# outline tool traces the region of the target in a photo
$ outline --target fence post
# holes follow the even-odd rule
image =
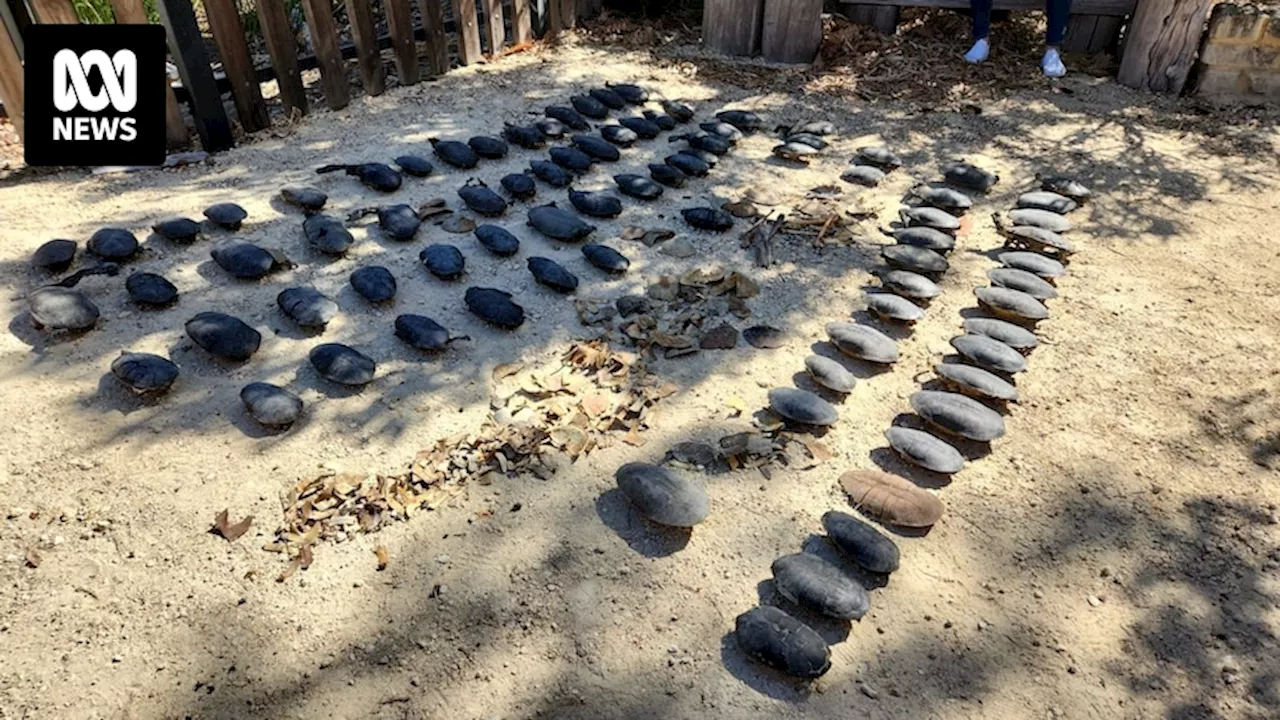
[[[512,15],[513,41],[517,44],[531,42],[533,38],[531,0],[512,0]]]
[[[348,20],[351,26],[353,42],[356,48],[357,60],[366,94],[373,96],[381,95],[385,90],[385,74],[382,63],[378,39],[369,0],[346,0]]]
[[[166,70],[165,79],[166,111],[166,132],[167,148],[172,149],[184,147],[190,143],[190,137]],[[112,0],[116,24],[149,24],[141,0]]]
[[[23,69],[16,46],[5,23],[0,23],[0,101],[3,101],[6,112],[21,141],[24,136],[24,105]]]
[[[428,49],[428,65],[433,76],[445,75],[450,68],[443,10],[439,0],[418,0]]]
[[[170,53],[176,61],[183,84],[189,95],[193,118],[204,149],[208,152],[220,152],[234,146],[234,139],[209,62],[195,15],[189,0],[158,0],[157,5],[167,36]]]
[[[504,13],[501,0],[484,0],[484,5],[486,12],[486,20],[487,36],[489,44],[489,53],[496,58],[501,53],[505,43]]]
[[[261,90],[253,64],[250,58],[244,30],[239,18],[239,12],[234,0],[203,0],[208,22],[218,48],[223,70],[231,87],[233,101],[243,129],[251,133],[270,126],[270,116],[261,94]]]
[[[824,0],[765,0],[763,17],[761,41],[761,55],[766,61],[786,63],[811,63],[818,52],[822,36],[821,14]]]
[[[310,32],[315,55],[318,62],[326,101],[330,108],[336,110],[346,107],[349,103],[349,91],[335,23],[330,2],[326,0],[302,0],[303,9]]]
[[[453,0],[454,18],[458,35],[459,57],[462,65],[469,65],[481,60],[480,44],[475,0]]]
[[[1134,88],[1155,92],[1180,93],[1195,60],[1212,0],[1139,0],[1126,33],[1125,49],[1117,77],[1118,83]]]
[[[733,56],[751,56],[757,53],[760,42],[763,7],[763,0],[705,0],[702,27],[704,47],[712,52]]]
[[[416,43],[409,0],[385,0],[385,11],[389,32],[393,45],[397,73],[400,84],[404,86],[416,84],[420,78]]]
[[[78,24],[79,20],[70,0],[31,0],[32,7],[35,12],[37,22],[43,24]]]
[[[286,114],[290,114],[294,108],[304,115],[308,112],[308,103],[300,73],[295,42],[283,0],[256,0],[262,32],[275,72],[280,95]]]

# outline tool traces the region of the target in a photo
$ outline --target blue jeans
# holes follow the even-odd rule
[[[1045,0],[1045,9],[1048,27],[1046,37],[1046,44],[1052,46],[1058,46],[1062,44],[1065,35],[1070,9],[1070,0]],[[969,0],[973,17],[972,33],[975,40],[988,37],[990,30],[990,18],[993,0]]]

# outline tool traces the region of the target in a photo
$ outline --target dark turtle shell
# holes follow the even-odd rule
[[[642,112],[644,118],[655,125],[663,131],[670,131],[675,129],[677,125],[677,119],[667,114],[659,113],[650,110],[646,110]]]
[[[577,210],[588,216],[603,218],[612,218],[617,216],[623,211],[621,201],[616,197],[600,192],[582,192],[570,187],[568,192],[570,201]]]
[[[664,162],[678,169],[688,176],[703,177],[709,173],[710,167],[706,162],[695,156],[681,152],[665,157]]]
[[[276,259],[271,253],[260,247],[246,243],[237,243],[226,247],[216,248],[211,252],[211,256],[217,264],[233,276],[242,279],[256,279],[264,276],[276,269]]]
[[[677,474],[661,466],[637,462],[625,464],[616,471],[615,478],[619,488],[641,515],[656,523],[673,527],[692,527],[704,521],[709,514],[710,504],[705,490],[700,483]]]
[[[398,189],[402,183],[402,178],[401,174],[389,166],[382,163],[361,163],[359,164],[336,164],[323,166],[315,171],[319,174],[323,174],[340,171],[344,171],[346,175],[357,177],[366,186],[381,192],[392,192]]]
[[[354,242],[354,238],[347,229],[343,222],[333,217],[322,214],[312,214],[303,221],[303,232],[310,245],[318,251],[329,255],[342,255],[349,249]]]
[[[1037,176],[1040,181],[1042,190],[1053,192],[1070,198],[1078,202],[1084,202],[1092,196],[1091,190],[1079,182],[1070,178],[1058,176],[1043,177]]]
[[[222,359],[238,362],[248,360],[259,348],[262,334],[236,317],[218,312],[202,312],[191,318],[185,325],[186,334],[198,345],[210,353]]]
[[[619,125],[635,133],[640,139],[649,140],[656,138],[663,130],[655,123],[643,117],[631,116],[618,119]]]
[[[479,135],[469,139],[467,143],[470,147],[479,157],[489,159],[500,159],[506,156],[509,151],[508,143],[503,139],[490,136]]]
[[[452,338],[448,330],[429,317],[415,314],[402,314],[395,319],[395,336],[415,349],[432,352],[437,352],[445,350],[451,340],[460,338]]]
[[[63,239],[55,239],[42,244],[32,255],[32,264],[36,267],[44,269],[50,272],[60,272],[68,268],[75,256],[77,245],[75,241]]]
[[[328,195],[317,188],[306,186],[285,186],[280,192],[282,199],[291,204],[301,208],[305,211],[314,212],[323,208],[327,201]]]
[[[125,352],[113,361],[110,369],[112,374],[135,393],[141,395],[151,395],[160,394],[168,391],[179,375],[179,367],[170,360],[154,354]]]
[[[595,88],[588,91],[588,94],[598,102],[612,110],[619,110],[624,109],[627,103],[623,97],[613,90],[606,88]]]
[[[728,213],[718,209],[709,207],[695,207],[681,210],[682,217],[690,225],[698,229],[720,232],[728,230],[733,224],[733,218]]]
[[[662,185],[674,188],[683,188],[687,183],[688,176],[681,170],[669,164],[663,163],[661,164],[648,164],[651,178]]]
[[[131,274],[126,281],[126,289],[131,301],[143,305],[158,307],[166,306],[176,301],[178,294],[177,288],[165,278],[157,274],[144,272]]]
[[[573,176],[562,167],[554,162],[536,160],[531,162],[530,171],[538,178],[555,187],[566,187],[572,183]]]
[[[1002,267],[989,270],[987,274],[993,285],[1021,291],[1039,300],[1044,300],[1056,298],[1058,294],[1054,286],[1033,273],[1022,270]]]
[[[719,121],[707,122],[699,124],[699,128],[707,134],[717,136],[733,143],[735,143],[746,136],[743,132],[731,124]]]
[[[939,208],[928,206],[903,207],[899,211],[899,216],[904,226],[930,228],[951,233],[959,229],[961,225],[959,218]]]
[[[394,158],[394,161],[401,171],[409,175],[417,177],[426,177],[432,174],[434,167],[430,161],[425,158],[414,155],[402,155]]]
[[[1013,226],[1025,226],[1036,227],[1056,233],[1062,233],[1070,231],[1073,227],[1071,221],[1055,212],[1032,208],[1020,208],[1009,211],[1008,216]]]
[[[387,268],[379,266],[369,266],[359,268],[350,275],[350,282],[354,290],[369,302],[374,303],[387,302],[395,297],[397,290],[397,284],[394,276]]]
[[[920,273],[943,273],[949,268],[949,264],[943,256],[933,250],[913,245],[900,244],[883,247],[881,255],[889,266]]]
[[[448,165],[462,169],[472,169],[479,163],[479,157],[473,149],[466,143],[450,140],[442,141],[432,137],[429,141],[433,148],[435,155]]]
[[[673,135],[668,142],[674,142],[678,140],[684,140],[689,147],[718,155],[725,155],[733,148],[733,142],[721,136],[704,133],[688,133],[680,135]]]
[[[583,116],[595,119],[605,119],[608,115],[608,108],[598,100],[588,95],[575,95],[570,97],[570,102],[574,109],[578,111]]]
[[[890,170],[898,168],[903,164],[901,159],[897,154],[882,146],[870,146],[857,149],[857,160],[862,163],[873,165],[885,170]]]
[[[880,319],[896,322],[907,323],[914,323],[923,317],[924,313],[920,307],[908,299],[895,294],[883,292],[872,292],[866,294],[867,310]]]
[[[980,305],[999,317],[1027,323],[1034,323],[1048,317],[1048,309],[1038,300],[1023,292],[1000,287],[975,288],[975,293]]]
[[[872,572],[884,574],[892,573],[898,569],[900,561],[900,552],[893,541],[870,525],[848,514],[832,510],[825,513],[821,518],[829,540],[845,556],[861,567]]]
[[[776,388],[768,392],[768,398],[771,410],[780,417],[800,424],[818,426],[832,426],[838,419],[838,413],[835,407],[814,393],[794,388]]]
[[[587,172],[594,162],[591,156],[582,151],[572,147],[554,147],[549,152],[549,156],[554,163],[568,170],[579,173]]]
[[[917,185],[911,189],[911,193],[922,202],[928,205],[957,214],[962,214],[972,207],[972,198],[959,191],[944,187],[932,187],[925,185]]]
[[[742,337],[751,345],[759,349],[774,349],[779,348],[786,344],[788,336],[784,331],[778,328],[766,325],[755,325],[742,330]]]
[[[662,100],[660,104],[664,112],[677,121],[683,123],[689,122],[694,118],[695,112],[693,107],[680,101],[670,100]]]
[[[808,162],[812,157],[818,155],[819,151],[808,145],[790,142],[785,142],[772,148],[772,153],[776,156],[788,160],[804,162]]]
[[[507,209],[507,203],[501,196],[489,189],[487,185],[481,181],[471,179],[461,188],[457,192],[469,208],[480,215],[491,216],[501,216]]]
[[[595,227],[584,222],[576,216],[558,207],[554,202],[548,204],[531,208],[528,213],[528,224],[544,235],[552,239],[568,242],[576,242],[584,239],[594,231]]]
[[[941,382],[950,389],[972,397],[1010,402],[1016,402],[1018,398],[1017,390],[1011,383],[990,372],[974,366],[960,363],[942,363],[935,366],[935,370]]]
[[[940,294],[940,290],[934,282],[919,274],[904,270],[894,270],[883,273],[879,276],[884,288],[903,297],[922,300],[926,300],[936,297]]]
[[[505,122],[502,135],[507,141],[525,149],[539,149],[545,146],[545,136],[536,126],[520,126]]]
[[[763,121],[758,115],[751,111],[739,110],[725,110],[716,113],[715,117],[719,120],[735,126],[740,130],[746,133],[755,132],[763,127]]]
[[[1018,251],[999,253],[997,259],[1003,266],[1023,270],[1050,281],[1066,274],[1065,266],[1059,261],[1034,252]]]
[[[127,260],[136,254],[139,249],[138,241],[132,232],[118,228],[102,228],[93,233],[87,243],[88,251],[106,260],[119,261]]]
[[[952,339],[950,343],[960,355],[972,363],[987,370],[1008,374],[1020,373],[1026,369],[1026,358],[1013,348],[985,335],[967,334]]]
[[[575,291],[578,285],[578,278],[555,261],[544,257],[530,257],[527,262],[527,267],[538,283],[562,293],[571,293]]]
[[[154,224],[151,229],[158,235],[168,240],[180,242],[189,242],[195,240],[201,232],[201,227],[199,223],[189,218],[172,218]]]
[[[556,139],[563,137],[566,133],[568,129],[565,124],[552,118],[548,117],[534,122],[534,126],[545,138]]]
[[[1039,209],[1060,214],[1064,214],[1074,211],[1079,205],[1075,200],[1060,194],[1048,191],[1034,191],[1020,195],[1016,202],[1017,207]]]
[[[607,246],[598,244],[587,244],[582,246],[582,253],[593,266],[611,273],[624,273],[629,267],[629,260],[619,252]]]
[[[590,126],[584,117],[575,109],[570,107],[553,105],[545,108],[545,115],[561,123],[565,126],[573,130],[583,131],[588,130]]]
[[[870,165],[853,165],[840,174],[840,179],[848,183],[860,185],[867,187],[876,187],[886,176],[884,172],[878,168]]]
[[[891,447],[904,459],[918,466],[937,473],[951,475],[963,469],[965,461],[961,453],[951,445],[931,434],[920,430],[895,426],[886,431],[885,435]]]
[[[481,245],[494,254],[502,257],[514,255],[519,249],[519,241],[514,235],[504,228],[496,225],[485,224],[477,227],[474,233]]]
[[[616,146],[599,137],[582,134],[576,134],[571,137],[571,141],[574,146],[596,160],[607,161],[616,161],[620,159],[620,152]]]
[[[1036,347],[1038,343],[1038,339],[1034,333],[1020,326],[1001,320],[990,318],[975,317],[966,319],[963,324],[966,333],[986,336],[1001,342],[1020,351],[1026,352]]]
[[[634,105],[640,105],[648,101],[649,97],[648,92],[640,86],[634,84],[622,83],[616,84],[606,82],[606,87],[619,96],[628,103]]]
[[[895,229],[888,233],[901,245],[918,247],[938,253],[946,253],[954,249],[956,240],[953,236],[946,232],[930,227],[914,226]]]
[[[843,353],[868,362],[888,365],[896,362],[899,358],[899,349],[896,341],[871,327],[849,322],[833,322],[826,325],[825,330],[831,342]]]
[[[856,378],[840,363],[832,359],[816,355],[811,355],[805,359],[806,370],[815,383],[829,390],[840,393],[850,393],[856,385]]]
[[[443,280],[452,280],[461,276],[465,271],[465,258],[457,247],[447,244],[432,244],[423,249],[419,256],[421,262],[432,274]]]
[[[68,330],[74,331],[87,329],[95,325],[101,315],[98,307],[81,292],[70,288],[54,285],[39,288],[27,296],[28,309],[33,322],[36,327],[55,331]]]
[[[953,163],[944,169],[943,174],[946,183],[986,193],[992,187],[999,182],[999,176],[969,163]]]
[[[363,386],[372,381],[376,373],[376,363],[370,358],[350,347],[339,343],[325,343],[316,346],[309,353],[310,362],[320,376],[331,382],[351,386]]]
[[[620,191],[629,196],[644,200],[653,200],[661,196],[663,192],[662,186],[651,179],[637,174],[621,174],[612,176]]]
[[[517,329],[524,322],[524,312],[522,307],[512,301],[510,293],[492,288],[472,287],[466,291],[464,300],[469,310],[488,323],[506,329]]]
[[[303,407],[303,401],[295,394],[278,386],[263,382],[252,382],[240,390],[240,398],[250,416],[260,424],[273,427],[282,427],[291,425],[300,417]]]
[[[820,635],[808,626],[780,609],[770,606],[759,606],[735,618],[735,640],[745,654],[754,659],[791,676],[804,679],[817,679],[830,669],[830,648]]]
[[[338,313],[338,304],[313,288],[295,287],[284,290],[277,295],[277,302],[282,312],[303,327],[324,328]]]
[[[398,204],[378,208],[377,212],[379,227],[394,239],[404,241],[413,239],[421,226],[422,220],[416,211],[407,204]]]
[[[620,147],[629,147],[639,139],[639,135],[633,130],[623,126],[610,124],[602,126],[600,130],[601,137],[606,141]]]
[[[843,572],[840,568],[813,554],[801,552],[777,558],[771,565],[775,587],[781,595],[796,604],[828,616],[843,620],[853,620],[861,618],[869,609],[869,598],[865,589]]]
[[[525,173],[511,173],[503,177],[500,181],[501,185],[512,197],[522,200],[532,199],[536,194],[536,185],[532,177]],[[564,180],[569,181],[567,173]]]
[[[829,147],[829,143],[817,135],[809,133],[797,132],[793,132],[783,136],[783,143],[795,143],[807,145],[817,150],[823,150]]]
[[[910,398],[910,405],[925,421],[947,433],[979,442],[989,442],[1004,435],[1005,429],[1003,420],[997,412],[970,397],[957,393],[934,391],[919,391]]]
[[[208,220],[217,225],[232,230],[238,230],[249,214],[238,204],[228,202],[217,203],[206,208],[203,213]]]
[[[677,154],[685,155],[689,155],[697,158],[706,164],[710,168],[715,168],[719,161],[719,156],[713,153],[691,147],[686,147],[679,150]]]

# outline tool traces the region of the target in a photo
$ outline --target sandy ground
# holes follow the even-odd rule
[[[1180,107],[1086,77],[984,104],[980,114],[836,101],[816,94],[753,94],[627,53],[572,47],[538,57],[515,57],[309,117],[286,137],[267,137],[219,156],[214,166],[107,178],[73,171],[9,182],[0,191],[0,280],[3,290],[0,495],[0,718],[316,717],[442,718],[611,717],[1265,718],[1280,715],[1280,423],[1277,132],[1227,113],[1187,126],[1168,121]],[[842,130],[834,148],[806,171],[768,163],[769,138],[752,137],[708,179],[601,225],[601,238],[615,237],[623,225],[669,226],[692,239],[700,254],[684,261],[616,240],[633,269],[613,281],[528,230],[519,204],[502,220],[525,244],[517,259],[494,260],[467,238],[431,228],[403,246],[362,227],[350,257],[330,262],[306,250],[298,213],[272,198],[281,185],[310,181],[329,192],[334,213],[386,201],[351,179],[310,173],[328,161],[387,160],[436,136],[466,138],[604,80],[639,80],[657,95],[697,101],[702,118],[725,104],[756,109],[772,123],[825,115]],[[376,534],[318,548],[312,568],[277,584],[283,558],[260,550],[280,522],[279,491],[317,470],[399,472],[418,450],[485,419],[491,368],[500,362],[548,359],[591,330],[580,326],[569,301],[531,283],[522,258],[535,252],[560,258],[583,278],[582,296],[616,297],[663,273],[716,264],[748,273],[763,285],[752,319],[788,328],[793,340],[778,350],[733,349],[652,363],[654,373],[679,385],[642,448],[619,444],[565,466],[550,481],[518,476],[469,491],[447,506]],[[1079,252],[1019,387],[1025,400],[1008,414],[1008,433],[939,492],[948,511],[927,537],[899,539],[903,568],[872,594],[873,611],[851,626],[818,624],[833,646],[833,669],[813,686],[796,685],[743,660],[729,634],[735,616],[771,596],[769,562],[813,543],[825,510],[847,506],[834,481],[844,470],[888,464],[882,435],[948,348],[1000,241],[988,220],[1045,169],[1076,174],[1096,188],[1098,201],[1075,214]],[[669,445],[749,428],[724,405],[733,394],[760,408],[770,387],[791,385],[827,322],[856,313],[881,241],[869,224],[866,243],[817,252],[803,240],[779,241],[775,267],[755,269],[735,238],[688,231],[677,208],[763,185],[793,196],[835,179],[854,148],[875,140],[899,148],[909,165],[864,198],[890,220],[912,173],[927,177],[958,156],[999,171],[1004,181],[980,205],[938,299],[901,343],[902,359],[890,372],[864,376],[823,441],[838,457],[813,469],[707,475],[713,514],[685,540],[646,526],[613,491],[613,469],[626,460],[658,460]],[[144,237],[151,222],[225,200],[240,202],[251,216],[238,238],[283,247],[300,265],[260,283],[231,282],[207,257],[226,231],[183,249],[153,238],[129,269],[162,271],[183,293],[174,309],[143,313],[127,305],[121,277],[87,279],[81,286],[105,311],[98,329],[67,342],[30,330],[21,297],[45,279],[28,269],[28,253],[50,237],[85,239],[100,225],[125,225]],[[186,339],[181,323],[206,308],[234,313],[264,332],[263,349],[245,366],[218,365]],[[153,404],[130,399],[106,372],[123,348],[171,355],[184,373],[170,395]],[[305,355],[321,339],[352,343],[379,361],[378,380],[360,393],[338,393],[314,376]],[[249,380],[281,382],[307,401],[306,420],[282,435],[265,434],[243,415],[236,393]],[[309,283],[337,298],[343,313],[319,338],[299,334],[274,306],[277,291]],[[407,310],[426,313],[474,340],[434,359],[411,354],[391,336],[392,317]],[[512,290],[532,316],[515,334],[483,328],[461,305],[470,282]],[[369,310],[344,284],[354,266],[377,260],[398,274],[402,294],[389,310]],[[469,280],[445,285],[416,264],[420,246],[456,241],[467,253]],[[472,174],[446,170],[427,180],[408,179],[394,202],[447,198]],[[249,534],[232,544],[207,532],[215,512],[256,517]],[[473,173],[491,183],[534,157],[520,150]],[[621,166],[636,168],[667,153],[665,138],[627,152]],[[377,572],[373,548],[386,544],[391,564]],[[596,169],[583,186],[606,188],[609,175]],[[540,185],[539,198],[566,199]]]

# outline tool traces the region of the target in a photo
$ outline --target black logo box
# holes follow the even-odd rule
[[[25,36],[25,161],[35,166],[161,165],[165,157],[165,123],[166,41],[164,28],[156,25],[30,25]],[[60,111],[54,103],[55,55],[66,48],[81,57],[92,49],[102,51],[109,58],[122,49],[132,51],[136,57],[137,100],[131,111],[120,113],[110,102],[101,110],[92,112],[79,105],[67,112]],[[64,132],[70,127],[75,128],[79,118],[79,129],[117,127],[115,139],[107,139],[107,133],[89,133],[90,139],[55,139],[55,126]],[[100,69],[91,66],[85,74],[90,93],[103,93],[104,80]],[[135,136],[129,140],[122,139],[130,134],[119,129],[130,125]]]

